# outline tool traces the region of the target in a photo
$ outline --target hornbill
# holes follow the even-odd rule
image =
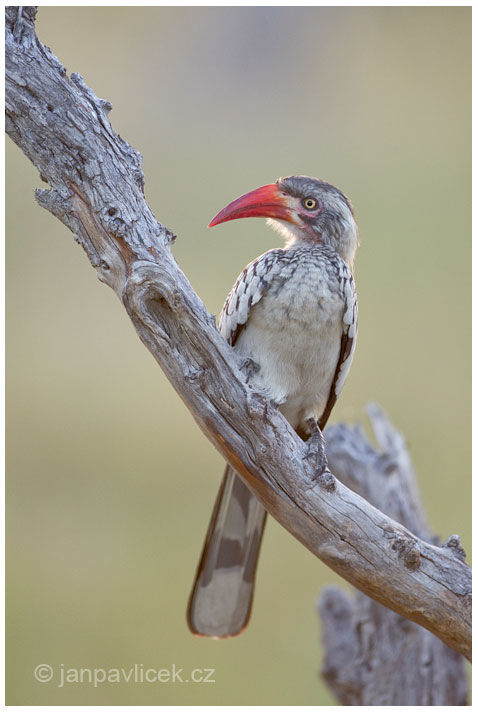
[[[303,440],[319,438],[323,453],[322,432],[351,366],[357,335],[357,303],[353,273],[353,265],[358,242],[358,231],[351,203],[341,191],[323,180],[299,175],[283,178],[240,196],[218,213],[209,226],[244,217],[262,217],[285,238],[285,247],[266,252],[244,268],[227,298],[218,321],[219,331],[236,351],[246,371],[249,383],[272,400]],[[188,606],[188,625],[195,634],[221,638],[237,635],[247,624],[251,609],[256,568],[267,512],[233,469],[228,465],[217,497]]]

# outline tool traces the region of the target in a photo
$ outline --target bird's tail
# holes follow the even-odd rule
[[[252,604],[255,574],[266,517],[266,511],[231,467],[227,466],[211,518],[188,607],[188,625],[194,634],[222,638],[239,634],[248,623]]]

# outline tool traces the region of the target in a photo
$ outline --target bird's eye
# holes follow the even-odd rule
[[[301,202],[303,202],[303,206],[308,210],[312,210],[316,208],[317,206],[317,200],[316,200],[312,198],[306,198]]]

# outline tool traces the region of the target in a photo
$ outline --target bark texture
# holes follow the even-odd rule
[[[327,587],[319,598],[318,607],[322,622],[322,635],[326,654],[321,673],[328,685],[343,705],[465,705],[467,701],[467,679],[463,657],[443,643],[428,631],[391,611],[359,592],[348,595],[339,587]],[[327,449],[330,465],[342,482],[424,540],[437,542],[427,525],[419,495],[415,475],[403,437],[392,427],[384,413],[375,406],[369,406],[369,415],[379,450],[371,446],[361,429],[340,425],[326,429]],[[465,556],[458,536],[451,536],[444,545],[464,560]]]
[[[389,517],[330,474],[319,476],[305,456],[308,450],[278,411],[245,383],[232,350],[219,334],[210,315],[175,262],[170,249],[175,236],[155,219],[144,198],[140,155],[114,132],[107,117],[111,104],[96,97],[77,73],[69,77],[57,58],[36,37],[34,25],[35,7],[6,8],[6,130],[37,168],[51,189],[36,191],[37,201],[68,226],[87,254],[100,279],[114,289],[143,341],[193,414],[199,426],[272,515],[319,558],[358,589],[410,620],[422,625],[465,656],[471,657],[471,571],[453,547],[432,545]]]

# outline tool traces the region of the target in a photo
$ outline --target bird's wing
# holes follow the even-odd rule
[[[319,426],[322,431],[324,428],[337,399],[342,389],[351,366],[356,344],[358,325],[358,312],[357,299],[354,280],[350,271],[344,263],[341,269],[341,279],[345,302],[342,329],[341,343],[338,362],[332,383],[328,400],[325,408],[319,422]]]
[[[227,298],[218,320],[219,331],[233,347],[241,331],[247,322],[252,307],[257,304],[267,291],[274,277],[278,275],[284,255],[284,249],[271,249],[246,266],[237,279]]]

